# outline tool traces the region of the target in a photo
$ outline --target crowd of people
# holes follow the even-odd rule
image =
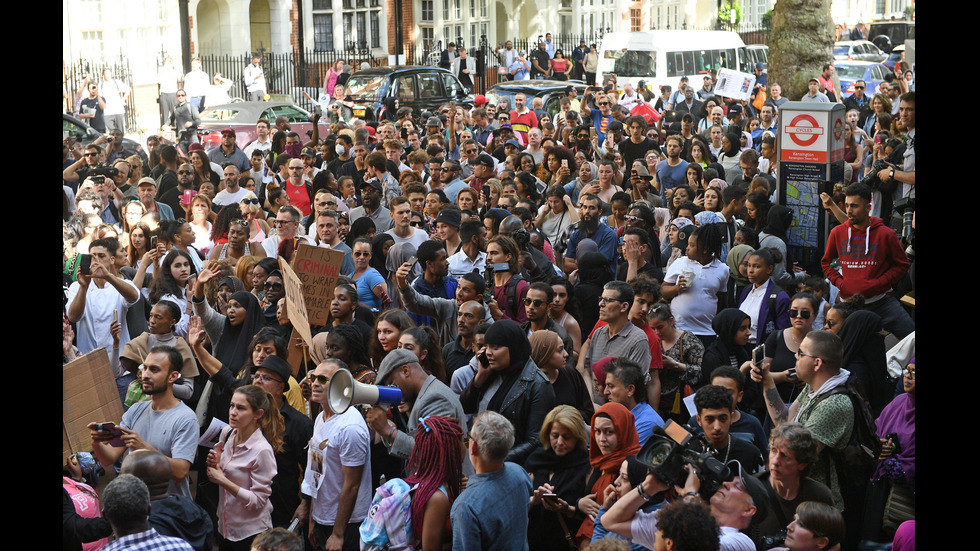
[[[779,202],[775,153],[782,97],[778,82],[763,82],[762,106],[714,95],[710,75],[697,91],[685,79],[677,91],[590,86],[581,96],[572,87],[553,114],[518,93],[511,105],[476,96],[472,106],[434,104],[428,112],[399,109],[394,121],[331,120],[306,140],[281,121],[258,120],[256,141],[240,150],[230,127],[215,150],[148,139],[149,163],[121,156],[119,143],[100,138],[83,148],[64,147],[64,363],[104,346],[125,412],[121,419],[91,425],[91,448],[74,454],[64,468],[66,548],[269,549],[726,549],[851,550],[861,541],[895,541],[895,549],[913,549],[915,497],[915,374],[913,317],[898,299],[914,288],[914,91],[901,93],[893,119],[889,99],[861,102],[848,126],[844,181],[820,198],[831,228],[818,273],[801,268],[789,235],[795,213]],[[303,245],[344,253],[325,324],[312,326],[308,345],[293,325],[305,322],[287,307],[281,263],[291,262]],[[336,378],[400,390],[400,405],[365,404],[334,412],[327,391]],[[664,468],[648,450],[666,437],[665,427],[691,433],[683,472]],[[554,52],[548,71],[574,70]],[[94,490],[100,471],[114,477],[99,496]],[[653,107],[654,118],[632,113],[639,104]],[[878,118],[870,133],[859,124],[866,117]],[[886,349],[885,330],[900,342]],[[706,456],[723,468],[706,470]]]

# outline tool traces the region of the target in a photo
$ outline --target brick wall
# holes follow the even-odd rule
[[[403,40],[402,49],[402,53],[408,58],[411,54],[411,50],[414,38],[413,31],[414,14],[413,9],[414,0],[401,0],[402,12],[402,36]],[[388,53],[393,54],[396,50],[396,25],[395,21],[396,5],[395,0],[386,0],[386,13],[388,34],[387,47]]]
[[[298,0],[292,0],[289,12],[290,26],[290,44],[294,54],[298,54],[303,47],[299,40],[299,28],[301,16],[298,5]],[[311,27],[308,32],[313,32]]]

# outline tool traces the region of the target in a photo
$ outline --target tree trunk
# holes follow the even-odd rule
[[[808,92],[807,84],[810,78],[818,77],[822,72],[823,65],[834,62],[832,49],[835,36],[835,26],[830,14],[830,0],[778,0],[773,8],[772,29],[769,43],[770,53],[768,68],[768,82],[780,84],[783,96],[795,102]]]

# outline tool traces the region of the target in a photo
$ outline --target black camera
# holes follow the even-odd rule
[[[770,549],[778,547],[785,547],[785,539],[787,535],[787,530],[783,529],[775,534],[767,536],[763,536],[761,539],[763,549]]]
[[[688,475],[684,466],[689,463],[694,467],[701,482],[701,495],[712,495],[720,488],[723,482],[731,480],[732,476],[730,469],[713,455],[713,449],[701,439],[694,436],[679,424],[667,419],[663,427],[654,426],[651,435],[637,455],[637,460],[648,467],[656,476],[669,486],[678,485],[683,487]]]
[[[87,178],[92,177],[94,181],[96,176],[113,178],[120,172],[115,167],[102,164],[90,167],[81,168],[76,171],[80,179],[83,181]]]
[[[893,148],[892,153],[883,159],[875,160],[872,166],[872,170],[864,177],[859,182],[883,193],[892,193],[897,188],[898,182],[894,178],[886,182],[882,182],[878,177],[878,173],[882,170],[895,166],[902,167],[904,154],[907,145],[903,143]]]

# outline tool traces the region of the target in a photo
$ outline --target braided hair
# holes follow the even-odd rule
[[[421,542],[423,525],[422,521],[425,507],[429,499],[445,483],[451,503],[459,494],[462,474],[462,440],[463,434],[457,419],[433,415],[420,419],[416,430],[415,443],[409,460],[408,471],[414,473],[404,479],[409,486],[419,484],[411,501],[411,516],[414,538]]]
[[[348,345],[350,352],[349,364],[359,364],[365,367],[370,367],[371,363],[369,358],[367,344],[365,343],[364,334],[354,325],[350,323],[341,323],[336,326],[330,328],[329,332],[338,337],[343,339]]]

